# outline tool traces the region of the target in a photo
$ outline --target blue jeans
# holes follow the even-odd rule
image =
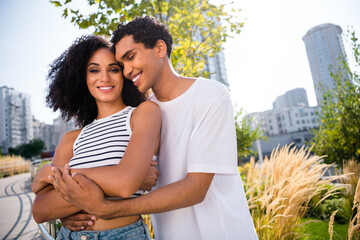
[[[72,239],[81,240],[113,240],[117,239],[126,240],[150,240],[149,230],[146,224],[141,219],[136,222],[129,225],[113,229],[106,230],[92,231],[71,231],[64,227],[61,227],[57,240],[74,240]]]

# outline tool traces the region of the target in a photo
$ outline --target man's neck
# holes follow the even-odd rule
[[[155,95],[158,100],[163,102],[170,101],[178,97],[188,90],[195,80],[194,78],[190,78],[179,75],[171,68],[167,68],[160,77],[158,81],[153,87],[152,89]]]

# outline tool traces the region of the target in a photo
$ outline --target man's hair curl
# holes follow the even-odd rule
[[[155,48],[156,42],[160,39],[164,41],[167,47],[167,55],[170,59],[172,49],[173,39],[169,31],[166,26],[155,18],[148,16],[143,17],[136,17],[130,22],[126,24],[120,23],[118,27],[113,33],[111,41],[115,48],[115,46],[123,37],[128,36],[132,36],[136,43],[143,43],[146,48]]]

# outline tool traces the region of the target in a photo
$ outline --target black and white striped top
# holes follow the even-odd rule
[[[70,168],[89,168],[107,166],[115,165],[119,163],[123,156],[130,139],[132,133],[130,125],[130,119],[132,112],[135,108],[128,106],[120,111],[107,117],[96,120],[84,127],[75,141],[73,147],[73,156],[69,163]]]
[[[96,120],[84,127],[75,141],[73,147],[73,156],[69,163],[70,168],[74,169],[99,167],[115,165],[119,163],[123,156],[130,139],[132,132],[130,124],[130,119],[132,112],[135,108],[129,106],[114,114],[104,118]],[[144,190],[139,190],[130,197],[135,197],[144,194]]]

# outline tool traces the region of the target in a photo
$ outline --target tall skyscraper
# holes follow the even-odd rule
[[[311,71],[316,95],[318,105],[322,106],[321,105],[323,98],[324,90],[333,88],[334,84],[332,79],[329,73],[329,64],[335,67],[334,69],[336,73],[336,67],[339,63],[339,57],[345,58],[345,52],[341,35],[342,31],[341,27],[333,24],[327,23],[329,24],[324,24],[314,27],[308,31],[304,37],[302,38],[305,44],[306,50]]]
[[[293,107],[307,107],[309,106],[306,91],[304,88],[297,88],[288,91],[284,94],[277,97],[275,101],[273,103],[273,108],[276,109],[286,108]]]
[[[0,145],[4,153],[7,153],[9,147],[15,147],[22,144],[26,143],[33,138],[32,120],[31,109],[31,104],[30,95],[28,94],[15,91],[14,89],[4,86],[0,88]]]
[[[229,84],[228,82],[226,70],[225,65],[225,59],[223,50],[222,50],[213,57],[207,57],[207,60],[206,69],[210,74],[210,79],[216,80],[222,83],[229,88]]]

